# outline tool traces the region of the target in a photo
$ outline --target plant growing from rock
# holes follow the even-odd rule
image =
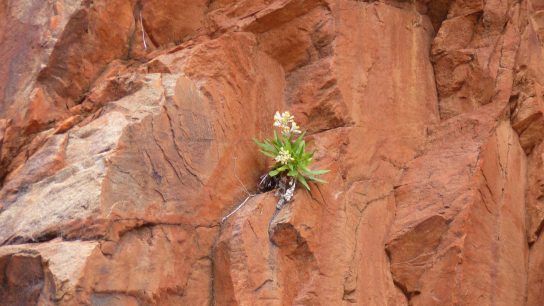
[[[262,142],[254,140],[260,147],[263,154],[274,159],[276,163],[274,165],[267,174],[263,175],[259,187],[263,191],[277,188],[276,195],[280,198],[276,206],[278,210],[286,203],[291,201],[296,187],[297,181],[303,185],[307,190],[311,190],[308,181],[313,181],[321,183],[327,183],[317,177],[330,171],[328,170],[312,170],[309,168],[313,160],[314,152],[306,152],[306,144],[304,140],[305,132],[301,132],[300,128],[294,120],[294,117],[288,112],[279,113],[277,111],[274,117],[274,127],[278,128],[281,132],[274,131],[274,137],[271,139],[266,139]]]

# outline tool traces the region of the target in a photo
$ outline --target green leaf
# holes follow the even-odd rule
[[[274,131],[274,144],[278,147],[282,147],[283,145],[283,144],[278,135],[276,131]]]
[[[320,175],[325,174],[330,172],[330,170],[312,170],[312,174],[313,173],[316,175]]]
[[[276,157],[276,155],[270,152],[264,151],[265,150],[260,150],[260,152],[269,157],[274,158]]]
[[[310,188],[306,180],[303,176],[299,175],[297,178],[302,185],[309,191],[310,191]]]
[[[276,149],[272,144],[268,143],[268,140],[264,140],[266,141],[260,146],[264,149],[268,151],[274,151]]]
[[[264,145],[259,145],[260,149],[271,152],[273,151],[273,148],[269,148],[265,146],[267,145],[262,144]]]
[[[303,141],[299,143],[295,154],[298,156],[303,156],[302,153],[304,153],[305,143],[305,141]]]
[[[254,139],[253,140],[254,142],[265,151],[269,152],[269,154],[273,154],[274,155],[273,157],[278,154],[278,149],[273,145],[272,145],[268,139],[265,139],[264,142],[259,142],[258,140]],[[268,156],[270,155],[264,154]],[[261,151],[261,152],[265,153],[262,151]]]
[[[309,163],[310,162],[312,161],[312,157],[314,157],[309,153],[303,152],[305,153],[303,153],[301,158]]]
[[[282,166],[271,171],[269,173],[270,176],[275,176],[283,171],[287,170],[287,166],[285,165]]]
[[[313,176],[325,174],[331,171],[329,170],[311,170],[305,167],[303,167],[304,172],[309,174]]]
[[[286,150],[290,152],[290,153],[293,153],[292,146],[291,142],[288,140],[284,142],[284,146]],[[292,155],[294,154],[290,154]]]
[[[303,132],[296,140],[294,143],[293,147],[298,149],[303,141],[304,135],[305,137],[306,132]]]
[[[294,177],[298,175],[298,172],[294,169],[293,169],[289,171],[287,175],[293,177]]]
[[[304,139],[306,132],[304,132],[297,138],[296,143],[299,143]]]
[[[327,183],[327,181],[311,176],[310,175],[309,179],[316,182],[323,183],[323,184]]]

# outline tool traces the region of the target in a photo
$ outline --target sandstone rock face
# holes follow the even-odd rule
[[[544,2],[535,0],[465,0],[415,1],[289,0],[141,1],[23,0],[0,3],[0,144],[0,305],[528,305],[541,305],[544,298],[544,143],[544,44]],[[251,139],[271,136],[273,113],[288,109],[308,132],[307,143],[315,152],[315,167],[332,170],[324,176],[328,183],[297,190],[294,201],[276,211],[274,192],[255,194],[258,177],[266,171],[271,162],[261,155]],[[222,219],[241,203],[245,204],[227,219]]]

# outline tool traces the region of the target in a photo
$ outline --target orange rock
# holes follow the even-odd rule
[[[479,304],[492,304],[496,298],[508,304],[523,304],[526,284],[528,250],[525,233],[525,157],[516,136],[507,123],[502,122],[484,144],[451,142],[434,148],[422,157],[413,161],[400,187],[396,190],[397,206],[396,220],[390,233],[388,247],[395,281],[412,297],[410,301],[415,305],[450,304],[454,301],[475,301]],[[455,152],[457,148],[471,148],[467,153]],[[444,169],[446,159],[450,165]]]
[[[205,13],[209,2],[205,0],[191,0],[185,1],[165,0],[151,0],[142,2],[141,15],[141,20],[144,30],[144,36],[150,40],[146,42],[146,45],[151,43],[155,46],[164,46],[170,44],[178,44],[197,34],[198,30],[203,28],[205,23]],[[141,27],[141,23],[136,26]]]
[[[64,133],[65,132],[72,128],[74,126],[81,120],[80,116],[76,115],[77,116],[72,116],[67,119],[63,121],[58,125],[53,133],[56,134]]]
[[[544,299],[542,208],[543,73],[544,1],[538,0],[345,1],[341,0],[93,1],[47,1],[23,0],[0,6],[0,132],[0,304],[19,305],[537,305]],[[256,182],[272,161],[260,154],[251,139],[271,136],[273,113],[289,109],[307,132],[308,149],[315,150],[313,167],[332,170],[324,176],[328,184],[311,184],[311,193],[299,187],[292,202],[276,212],[274,193],[254,195]],[[241,202],[244,206],[222,221]]]
[[[528,286],[527,299],[526,306],[535,306],[540,305],[544,297],[544,272],[543,274],[544,266],[544,257],[543,236],[540,236],[539,238],[532,247],[530,251],[529,269],[528,280],[527,278]]]

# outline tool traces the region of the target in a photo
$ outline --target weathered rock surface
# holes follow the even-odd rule
[[[0,109],[0,305],[536,305],[544,300],[544,203],[543,174],[544,152],[544,61],[544,2],[535,0],[430,1],[274,0],[157,1],[8,0],[0,4]],[[329,183],[298,190],[293,201],[277,212],[273,193],[253,194],[257,180],[271,162],[261,155],[251,140],[272,134],[271,118],[276,110],[290,110],[308,133],[308,144],[315,152],[315,166],[332,170],[324,177]],[[243,207],[222,223],[223,217],[244,201]]]

